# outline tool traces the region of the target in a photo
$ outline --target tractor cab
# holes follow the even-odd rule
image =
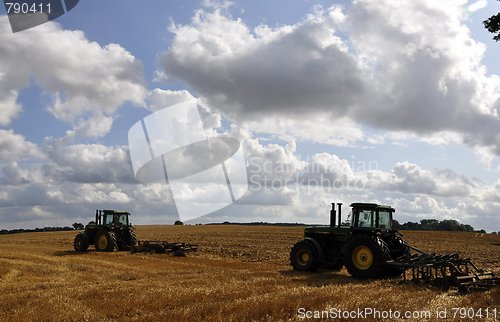
[[[89,245],[95,245],[96,251],[113,251],[114,249],[123,250],[130,250],[132,247],[137,245],[137,237],[134,229],[129,220],[130,213],[126,211],[114,210],[96,210],[95,215],[95,221],[91,221],[85,227],[85,231],[77,235],[74,240],[74,247],[76,251],[84,251],[88,249]]]
[[[129,213],[125,211],[111,210],[96,210],[96,225],[115,226],[130,226],[129,219]]]
[[[350,205],[352,207],[351,228],[371,229],[392,230],[392,215],[395,211],[392,207],[384,205],[380,205],[369,203],[354,203]]]

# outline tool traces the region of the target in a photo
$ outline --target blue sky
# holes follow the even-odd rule
[[[252,191],[240,202],[208,216],[203,220],[326,222],[328,201],[390,203],[398,207],[401,221],[448,217],[489,230],[500,230],[500,163],[499,159],[500,67],[495,58],[500,56],[500,46],[482,26],[482,21],[500,10],[497,1],[403,2],[397,7],[389,1],[236,1],[232,3],[212,1],[148,1],[146,6],[130,1],[81,1],[72,11],[52,22],[12,35],[5,19],[1,20],[0,69],[0,108],[5,117],[0,119],[2,133],[0,167],[0,216],[8,227],[49,225],[85,221],[96,207],[122,207],[137,213],[137,223],[168,223],[177,217],[170,188],[137,183],[132,172],[127,144],[128,129],[139,120],[181,98],[197,97],[209,116],[204,124],[211,130],[237,137],[244,143],[246,157],[290,167],[289,177],[315,175],[303,170],[312,164],[320,164],[325,176],[363,182],[364,191],[345,189],[302,192],[305,187],[295,186],[279,191]],[[15,73],[9,66],[25,66]]]

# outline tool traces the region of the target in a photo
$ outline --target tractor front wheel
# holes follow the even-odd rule
[[[315,245],[311,241],[306,239],[299,242],[295,244],[291,250],[290,257],[291,264],[294,270],[301,271],[314,271],[318,269],[319,265],[319,254],[317,249]]]
[[[89,246],[89,242],[87,238],[83,233],[79,233],[74,239],[74,247],[75,251],[79,251],[79,252],[87,250]]]
[[[377,237],[366,235],[361,235],[356,237],[355,237],[346,245],[345,252],[345,265],[348,271],[353,277],[364,278],[378,277],[384,274],[386,269],[386,262],[389,258],[388,249],[383,240]]]
[[[117,248],[117,243],[115,234],[112,231],[102,230],[97,233],[95,244],[96,251],[100,251],[111,252],[116,248]]]

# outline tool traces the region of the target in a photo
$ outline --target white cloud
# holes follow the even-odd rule
[[[157,111],[172,105],[190,100],[195,98],[186,90],[174,91],[168,90],[164,90],[157,88],[149,92],[147,99],[148,104],[147,108],[152,111]]]
[[[473,2],[468,5],[467,10],[470,12],[475,12],[486,7],[488,3],[488,1],[486,0],[479,0]]]
[[[212,107],[220,108],[227,115],[240,120],[250,118],[259,119],[264,115],[285,112],[296,116],[310,113],[314,111],[337,113],[336,109],[343,111],[351,105],[364,86],[359,74],[354,57],[347,52],[347,47],[338,36],[332,36],[334,29],[328,18],[320,16],[311,16],[295,26],[285,26],[275,29],[262,25],[251,31],[240,19],[231,19],[217,10],[212,13],[198,11],[192,21],[192,25],[175,26],[171,29],[175,36],[171,50],[164,55],[166,73],[172,77],[179,77],[193,86],[195,90],[208,99]]]
[[[18,162],[13,161],[6,164],[0,166],[0,184],[5,185],[15,185],[24,184],[29,182],[28,177],[28,171],[19,167]]]
[[[358,0],[345,10],[335,5],[327,9],[317,7],[299,23],[273,28],[263,24],[252,29],[240,19],[233,18],[216,7],[213,11],[198,10],[190,24],[171,27],[175,36],[171,48],[163,54],[164,72],[168,77],[185,81],[213,107],[219,109],[226,115],[241,122],[250,122],[256,131],[268,132],[273,126],[278,133],[287,132],[287,123],[301,123],[302,127],[296,127],[295,137],[310,140],[312,136],[324,143],[345,145],[347,140],[331,139],[337,136],[333,126],[319,136],[312,135],[319,128],[326,128],[330,121],[342,118],[387,131],[408,132],[428,139],[432,143],[441,143],[458,139],[472,146],[490,147],[498,155],[500,151],[498,104],[500,95],[500,78],[495,75],[487,76],[486,66],[480,65],[486,46],[471,38],[470,31],[465,24],[467,14],[465,1],[407,1],[399,2]],[[368,139],[355,130],[346,136],[352,140]],[[304,119],[322,119],[320,122],[303,122]]]
[[[2,84],[3,86],[6,81],[2,79],[6,76],[2,75],[4,74],[0,74],[0,93],[2,93],[2,98],[0,98],[0,125],[7,125],[19,114],[22,109],[21,105],[17,103],[17,99],[18,91],[11,89],[2,89]]]
[[[24,158],[44,158],[43,154],[39,148],[34,144],[28,141],[21,135],[17,134],[12,130],[4,130],[0,129],[0,160],[9,161],[17,161]]]
[[[74,126],[74,130],[69,132],[68,134],[73,135],[97,138],[106,135],[111,129],[114,121],[112,116],[106,116],[99,112],[93,116],[87,119],[80,119],[76,122]]]
[[[253,132],[270,134],[284,137],[299,138],[304,141],[316,143],[328,144],[338,146],[353,146],[357,141],[373,139],[375,138],[366,137],[360,127],[354,122],[347,118],[331,118],[327,115],[312,115],[306,118],[300,119],[267,116],[259,120],[244,122],[244,127],[252,130]]]
[[[489,170],[492,170],[492,164],[495,159],[495,154],[494,154],[492,149],[485,147],[484,147],[479,146],[474,148],[474,152],[477,157],[478,157],[480,162]]]
[[[109,118],[126,101],[142,106],[146,92],[143,86],[142,65],[128,52],[118,44],[109,44],[102,47],[95,42],[89,41],[81,31],[62,30],[58,24],[50,22],[21,33],[12,33],[6,16],[0,16],[0,23],[0,86],[0,96],[4,101],[1,108],[0,124],[7,125],[19,113],[21,106],[15,101],[20,90],[28,86],[32,78],[37,86],[52,97],[52,102],[47,108],[57,119],[80,126],[83,116],[94,118],[93,124],[100,119],[109,125]],[[91,136],[102,135],[110,126],[93,132],[85,131],[80,132]]]
[[[398,209],[397,218],[400,222],[425,218],[453,218],[480,228],[500,230],[500,218],[495,215],[500,209],[500,182],[490,185],[458,174],[448,169],[428,170],[408,161],[396,163],[389,172],[370,168],[357,168],[347,160],[334,154],[322,153],[314,155],[309,159],[303,159],[297,154],[295,141],[291,139],[285,147],[275,144],[263,144],[243,130],[233,129],[232,135],[244,141],[251,190],[237,203],[197,221],[216,221],[221,220],[328,223],[329,202],[342,202],[346,204],[357,201],[393,204]],[[44,146],[46,157],[43,164],[6,161],[0,168],[0,182],[3,188],[0,192],[0,219],[8,225],[18,228],[20,224],[32,227],[39,223],[43,226],[61,222],[66,225],[76,221],[89,221],[94,208],[110,207],[131,210],[135,215],[134,223],[165,223],[178,219],[172,194],[168,185],[160,184],[143,185],[134,181],[127,151],[124,147],[111,147],[95,144],[65,144],[60,140],[48,140]],[[217,190],[203,190],[201,186],[197,191],[185,191],[186,195],[196,193],[204,200]],[[16,216],[12,216],[12,207],[16,207]]]
[[[123,147],[109,147],[97,144],[85,144],[63,145],[58,141],[49,141],[44,147],[45,152],[50,158],[53,163],[45,164],[42,169],[47,176],[72,182],[87,183],[108,183],[125,182],[127,183],[136,182],[132,172],[128,150]]]

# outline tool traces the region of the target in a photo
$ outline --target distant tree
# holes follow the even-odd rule
[[[75,223],[72,225],[75,230],[80,230],[84,229],[84,225],[81,223]]]
[[[174,222],[174,225],[183,225],[183,222],[179,220],[178,220]]]
[[[459,223],[455,220],[444,220],[440,222],[439,223],[438,228],[439,230],[450,231],[459,231],[464,229],[461,229],[461,224]]]
[[[494,34],[497,34],[492,38],[496,41],[500,40],[500,13],[496,13],[498,14],[492,16],[483,22],[485,28],[490,32]]]
[[[439,226],[439,221],[435,219],[424,219],[420,221],[421,229],[424,230],[437,230]]]
[[[497,232],[493,232],[490,234],[494,235],[497,235]]]
[[[469,232],[473,232],[474,230],[474,229],[471,225],[465,224],[467,225],[463,225],[463,226],[465,230],[465,231]]]

